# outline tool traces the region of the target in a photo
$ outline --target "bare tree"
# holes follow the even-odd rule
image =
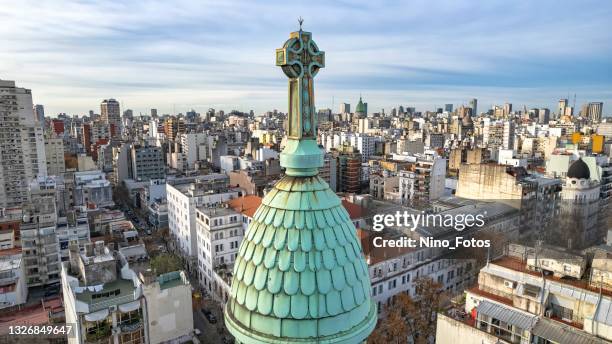
[[[373,344],[398,343],[404,343],[410,338],[413,343],[422,344],[428,343],[435,335],[436,325],[436,314],[446,302],[447,298],[440,284],[435,282],[429,278],[421,277],[414,280],[415,292],[415,297],[411,298],[408,294],[402,293],[395,296],[392,304],[386,307],[387,318],[380,321],[368,341]]]

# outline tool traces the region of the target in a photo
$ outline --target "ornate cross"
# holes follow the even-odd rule
[[[311,32],[306,32],[301,30],[301,22],[300,20],[300,31],[292,32],[282,48],[276,50],[276,65],[281,66],[283,71],[289,78],[289,103],[288,130],[288,138],[291,139],[316,138],[316,121],[314,101],[314,88],[313,79],[319,70],[325,66],[324,52],[320,51],[311,37]]]

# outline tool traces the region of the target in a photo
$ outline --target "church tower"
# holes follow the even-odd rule
[[[276,50],[276,65],[280,66],[289,79],[289,109],[286,147],[280,155],[281,165],[286,169],[285,175],[264,198],[256,212],[242,242],[235,262],[230,297],[225,309],[225,320],[227,327],[238,343],[248,344],[271,343],[341,343],[352,344],[363,343],[372,331],[377,321],[376,305],[370,298],[371,287],[368,270],[354,226],[340,200],[325,181],[317,175],[323,164],[323,152],[316,143],[317,127],[314,100],[314,77],[324,65],[324,52],[320,51],[308,32],[302,31],[300,21],[300,31],[292,32],[282,48]]]

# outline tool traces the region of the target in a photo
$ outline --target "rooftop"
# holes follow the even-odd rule
[[[240,197],[229,201],[227,204],[236,211],[241,213],[246,216],[252,218],[262,201],[261,197],[254,195],[248,195],[246,196]]]
[[[576,288],[595,293],[599,293],[601,288],[589,285],[588,281],[584,279],[561,278],[553,275],[543,275],[542,273],[528,269],[525,261],[514,257],[504,256],[494,260],[489,264],[506,268],[518,272],[524,273],[528,275],[560,283],[560,284]],[[612,290],[603,287],[601,290],[602,295],[612,296]]]
[[[126,280],[118,277],[116,280],[99,286],[83,287],[74,288],[76,299],[89,305],[89,312],[93,312],[113,305],[117,305],[135,300],[134,294],[135,288],[132,280]]]

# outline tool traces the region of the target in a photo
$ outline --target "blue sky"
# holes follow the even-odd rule
[[[585,101],[604,101],[604,114],[612,113],[612,1],[478,1],[474,0],[422,1],[213,1],[41,1],[19,0],[0,8],[0,79],[16,80],[20,86],[32,89],[35,103],[44,104],[48,115],[62,112],[83,114],[90,109],[98,111],[101,99],[114,97],[137,113],[154,107],[163,112],[183,112],[191,108],[203,112],[208,108],[264,111],[271,109],[286,110],[286,77],[274,64],[274,52],[297,27],[297,16],[305,18],[304,29],[312,32],[319,47],[326,52],[326,68],[319,73],[315,83],[317,108],[338,107],[342,101],[355,105],[361,92],[371,111],[402,105],[424,110],[440,107],[445,103],[463,104],[473,97],[479,98],[479,110],[510,101],[516,108],[524,105],[554,108],[559,98],[576,95],[577,108]]]

